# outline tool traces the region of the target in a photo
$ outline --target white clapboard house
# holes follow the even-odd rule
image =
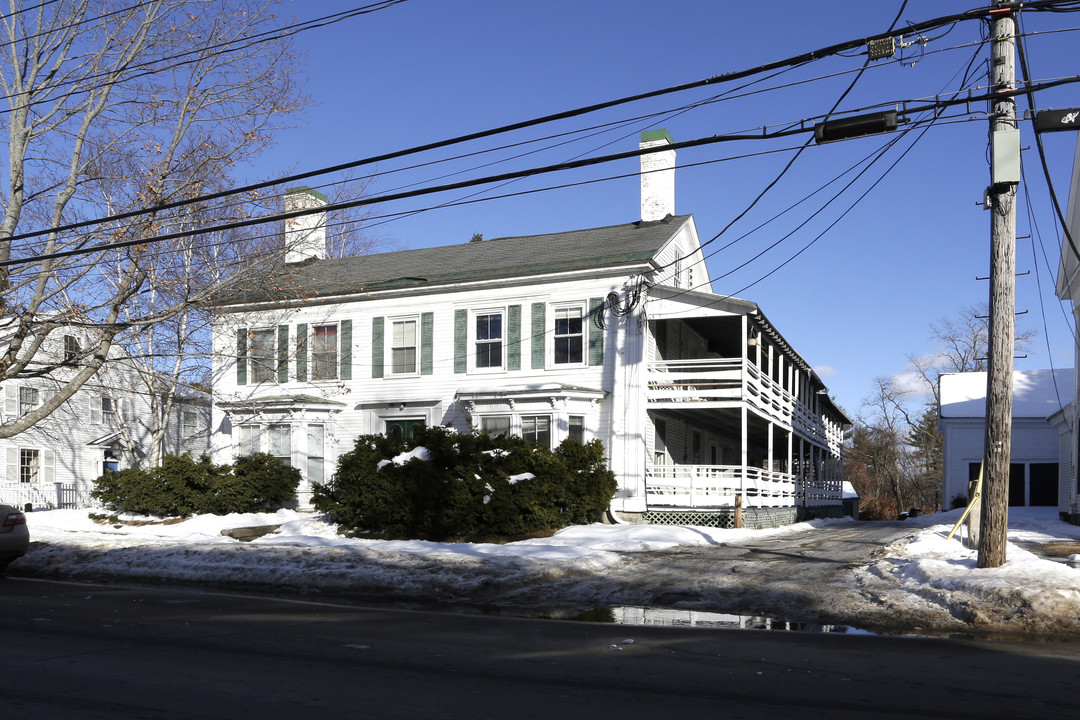
[[[840,513],[843,433],[849,421],[830,399],[821,380],[754,303],[713,293],[692,215],[674,215],[674,151],[666,131],[643,134],[642,176],[642,220],[621,225],[336,259],[326,258],[324,220],[317,214],[295,219],[285,231],[293,263],[280,273],[220,299],[214,329],[215,380],[212,443],[217,462],[261,449],[302,469],[301,505],[309,499],[310,484],[329,480],[337,459],[362,433],[411,433],[416,426],[447,425],[457,429],[516,434],[548,447],[568,438],[602,441],[619,486],[610,508],[613,519],[730,525],[737,500],[748,525],[786,524],[802,513]],[[287,208],[318,207],[326,202],[319,193],[300,187],[287,194]]]
[[[150,392],[120,351],[114,350],[105,366],[62,405],[30,429],[0,441],[0,456],[6,460],[6,472],[0,480],[0,502],[37,508],[60,507],[85,507],[93,504],[90,495],[94,481],[106,470],[143,466],[147,457],[148,422],[151,412]],[[83,349],[90,346],[85,326],[52,332],[42,345],[37,364],[51,368],[39,376],[7,380],[2,383],[3,418],[16,418],[38,408],[57,391],[61,383],[78,371]],[[165,453],[201,455],[209,448],[210,403],[207,394],[192,389],[183,393],[168,420],[164,448]]]

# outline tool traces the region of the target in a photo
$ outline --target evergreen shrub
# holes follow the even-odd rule
[[[497,536],[510,537],[558,529],[570,525],[598,521],[617,489],[614,474],[605,467],[601,442],[580,443],[567,439],[555,452],[535,447],[521,438],[480,434],[460,434],[449,428],[436,427],[419,429],[413,439],[406,441],[375,434],[359,437],[352,450],[340,458],[335,475],[327,484],[315,484],[313,499],[316,508],[329,514],[342,528],[350,531],[379,533],[386,536],[443,540]]]
[[[166,456],[160,467],[106,472],[95,481],[92,495],[115,511],[168,517],[175,516],[184,517],[202,513],[221,514],[275,510],[288,504],[294,496],[301,477],[299,471],[277,458],[264,453],[238,458],[234,465],[214,465],[205,454],[196,460],[188,456]]]

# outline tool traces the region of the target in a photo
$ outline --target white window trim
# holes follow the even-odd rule
[[[420,371],[422,339],[421,335],[422,329],[419,315],[405,315],[387,318],[387,328],[385,344],[384,359],[385,376],[391,378],[420,377]],[[394,349],[394,324],[404,322],[411,322],[415,325],[414,352],[414,370],[400,373],[394,371],[393,353]]]
[[[506,307],[488,307],[469,311],[467,333],[468,355],[468,372],[474,374],[484,374],[503,373],[507,372],[507,353],[508,345],[507,336],[508,330],[507,319],[508,315]],[[500,323],[502,331],[501,340],[501,356],[498,367],[477,367],[477,353],[476,320],[481,315],[500,315]]]
[[[552,303],[549,307],[551,319],[548,323],[547,331],[550,335],[550,342],[546,343],[547,349],[546,357],[547,369],[584,368],[588,366],[588,312],[585,301],[568,302]],[[580,362],[555,363],[555,354],[556,338],[561,336],[556,336],[556,317],[559,310],[576,309],[581,312],[581,330],[582,350]]]

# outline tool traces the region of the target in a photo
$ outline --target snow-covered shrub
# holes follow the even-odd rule
[[[315,486],[313,499],[317,509],[327,512],[345,529],[377,532],[396,537],[414,537],[438,540],[472,538],[482,536],[515,536],[598,520],[616,490],[614,475],[604,467],[602,446],[598,441],[585,445],[568,440],[555,452],[535,447],[520,438],[479,434],[460,435],[451,429],[434,427],[418,430],[414,439],[404,443],[381,436],[358,437],[353,450],[340,458],[336,473],[328,484]]]

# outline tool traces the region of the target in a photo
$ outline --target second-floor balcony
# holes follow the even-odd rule
[[[702,405],[725,406],[744,401],[764,415],[785,424],[791,424],[798,413],[799,420],[813,422],[813,416],[796,399],[794,395],[754,364],[742,358],[709,358],[654,361],[648,364],[648,400],[651,406],[679,407],[687,403]]]

